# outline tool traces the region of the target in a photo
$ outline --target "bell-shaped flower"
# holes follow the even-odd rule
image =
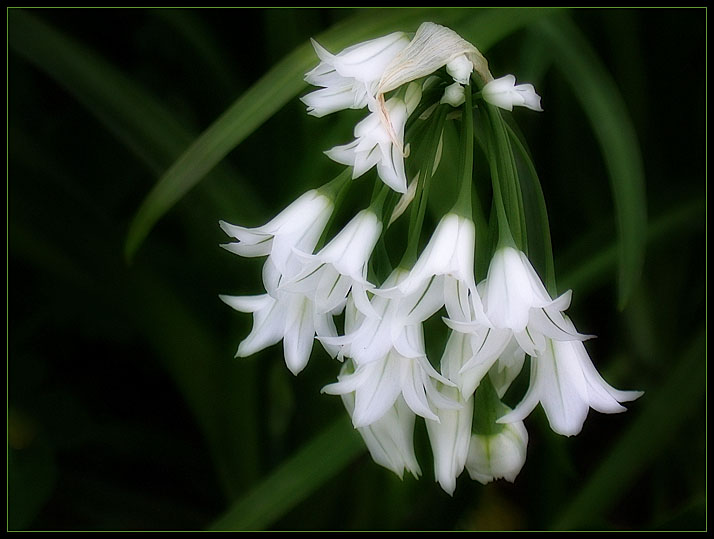
[[[558,340],[585,340],[591,337],[567,329],[562,312],[570,306],[571,290],[552,300],[525,254],[512,247],[502,247],[496,251],[491,261],[482,296],[483,306],[490,325],[496,329],[510,329],[523,350],[531,356],[544,348],[546,337]]]
[[[434,457],[434,466],[436,479],[444,490],[452,495],[456,486],[456,480],[463,470],[468,456],[472,425],[473,407],[473,401],[472,397],[464,398],[457,388],[447,387],[442,389],[444,394],[461,406],[457,408],[436,410],[440,421],[425,420],[430,443]]]
[[[306,82],[323,88],[300,98],[308,107],[308,114],[321,117],[336,111],[350,108],[357,109],[365,107],[370,101],[374,101],[377,85],[386,67],[398,53],[410,43],[409,37],[404,32],[395,32],[388,35],[351,46],[336,54],[332,54],[312,39],[313,46],[321,61],[319,65],[305,75]]]
[[[375,360],[361,364],[353,358],[357,369],[352,373],[338,377],[338,382],[323,387],[323,392],[338,395],[355,392],[355,405],[352,419],[355,427],[365,427],[382,418],[401,395],[411,410],[416,414],[435,421],[440,421],[434,410],[441,408],[451,409],[461,407],[458,403],[444,396],[437,387],[436,383],[440,382],[449,387],[454,385],[438,373],[430,364],[425,353],[421,325],[414,326],[412,347],[416,355],[410,357],[402,355],[394,348],[390,348],[385,355]]]
[[[398,354],[405,357],[416,358],[424,355],[422,328],[422,322],[432,316],[443,304],[443,277],[439,276],[427,281],[409,295],[395,294],[392,289],[389,298],[379,294],[380,289],[374,290],[375,296],[370,300],[371,310],[362,309],[364,316],[359,317],[359,323],[350,331],[346,331],[344,336],[321,338],[324,344],[341,347],[340,356],[353,358],[358,366],[381,360],[393,349]],[[384,283],[383,288],[391,289],[408,274],[406,270],[397,268]]]
[[[618,413],[627,410],[619,403],[635,400],[643,394],[639,391],[622,391],[613,388],[602,378],[592,363],[582,342],[547,339],[547,347],[532,359],[530,384],[525,396],[513,411],[500,418],[498,423],[510,423],[520,421],[529,415],[539,402],[542,405],[552,429],[557,433],[567,436],[578,434],[581,430],[589,409],[592,408],[602,413]],[[575,333],[575,328],[568,318],[565,318],[566,329]]]
[[[367,209],[360,212],[323,248],[316,255],[303,255],[303,270],[289,281],[283,281],[282,288],[291,291],[299,292],[309,297],[314,301],[316,312],[320,314],[341,309],[349,292],[351,291],[358,309],[369,313],[373,312],[366,292],[374,287],[366,280],[368,261],[381,232],[382,225],[377,216],[372,210]]]
[[[290,371],[296,375],[307,365],[311,353],[316,332],[322,335],[338,335],[330,313],[315,313],[312,301],[302,294],[276,290],[275,296],[268,294],[253,296],[237,296],[219,295],[221,300],[239,312],[252,313],[254,320],[251,332],[239,345],[236,357],[247,357],[283,340],[284,359]],[[272,263],[267,261],[266,266]]]
[[[503,77],[488,82],[482,89],[482,96],[485,101],[500,108],[511,111],[514,106],[522,106],[535,111],[542,111],[540,103],[542,98],[536,93],[532,84],[527,84],[515,85],[516,77],[510,74]]]
[[[364,441],[374,461],[378,464],[392,471],[402,479],[405,470],[409,472],[415,477],[421,476],[421,471],[414,450],[413,435],[416,416],[407,405],[403,398],[399,397],[391,408],[378,420],[368,426],[357,429]],[[347,393],[342,395],[343,404],[352,418],[356,401],[354,393]]]
[[[353,167],[353,179],[361,176],[375,166],[382,181],[394,190],[400,193],[407,192],[407,182],[404,163],[405,152],[404,143],[404,132],[407,118],[416,107],[421,97],[421,85],[413,84],[408,87],[404,97],[394,96],[385,103],[384,109],[375,110],[355,126],[354,132],[355,140],[349,144],[338,146],[326,151],[326,155],[336,162]]]
[[[527,431],[522,421],[507,424],[497,432],[489,434],[473,434],[471,437],[468,456],[466,462],[466,468],[471,478],[485,484],[502,477],[513,483],[525,463],[527,451],[528,436]]]
[[[295,275],[301,267],[301,262],[295,255],[295,250],[307,253],[311,253],[320,237],[334,208],[333,201],[318,190],[310,190],[297,199],[265,225],[253,229],[234,225],[221,221],[220,225],[224,232],[239,241],[222,245],[228,251],[246,257],[255,257],[268,255],[279,273],[285,275]],[[269,293],[275,292],[265,283]]]
[[[444,276],[443,301],[449,315],[464,320],[476,319],[485,321],[480,298],[476,290],[474,271],[475,228],[472,220],[453,213],[448,213],[439,222],[427,245],[407,277],[394,287],[395,291],[407,297],[428,282],[433,281],[435,277]],[[388,296],[394,291],[384,288],[376,293]]]

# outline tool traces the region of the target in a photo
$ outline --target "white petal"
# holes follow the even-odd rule
[[[297,297],[292,300],[288,310],[286,321],[284,341],[284,351],[286,364],[291,372],[296,375],[307,365],[312,348],[315,332],[312,306],[308,299],[303,297]]]
[[[237,311],[247,313],[252,313],[269,307],[275,300],[267,294],[261,294],[263,295],[247,296],[237,296],[219,295],[219,298],[225,303]]]

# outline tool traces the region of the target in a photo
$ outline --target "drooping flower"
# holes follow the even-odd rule
[[[507,424],[498,432],[490,434],[472,434],[470,442],[469,451],[465,466],[471,478],[485,484],[497,479],[503,478],[513,483],[525,463],[527,450],[528,438],[527,431],[522,421]]]
[[[346,330],[344,336],[320,339],[327,344],[342,347],[341,356],[353,358],[358,366],[382,360],[393,349],[398,355],[409,358],[416,358],[424,355],[422,329],[422,322],[434,314],[443,304],[443,277],[436,277],[424,283],[411,294],[405,295],[392,292],[389,297],[382,296],[379,289],[374,290],[375,295],[370,302],[372,309],[358,317],[358,321],[350,331]],[[407,270],[396,268],[384,283],[383,288],[391,288],[407,275]]]
[[[516,106],[522,106],[535,111],[542,111],[540,103],[542,98],[536,93],[532,84],[527,84],[515,85],[516,77],[510,74],[488,82],[482,89],[482,96],[485,101],[491,104],[510,111]]]
[[[349,47],[337,54],[332,54],[312,39],[313,46],[321,61],[319,65],[305,75],[305,80],[312,85],[324,87],[300,98],[308,106],[308,114],[319,117],[344,109],[359,109],[367,106],[370,101],[374,101],[377,85],[386,67],[399,52],[409,44],[409,37],[403,31],[394,33]]]
[[[251,332],[239,345],[236,357],[247,357],[283,340],[284,359],[289,370],[296,375],[307,365],[312,349],[316,331],[322,334],[337,334],[329,313],[318,314],[314,312],[313,304],[308,298],[301,294],[286,292],[278,290],[275,295],[265,294],[254,296],[237,296],[219,295],[220,299],[239,312],[253,313],[254,321]],[[272,264],[269,260],[265,264]]]
[[[454,384],[438,373],[429,363],[424,346],[422,322],[438,309],[439,301],[433,299],[441,294],[437,286],[431,293],[429,283],[425,283],[424,288],[407,297],[389,298],[374,296],[371,302],[374,313],[354,313],[344,336],[321,338],[327,345],[342,346],[341,356],[352,358],[356,367],[353,373],[340,377],[338,382],[324,387],[323,391],[330,394],[355,393],[355,405],[353,421],[356,427],[367,426],[382,417],[401,394],[414,413],[438,421],[435,409],[459,407],[437,389],[436,381],[450,387]],[[396,269],[384,284],[390,286],[397,283],[406,274],[405,270]]]
[[[379,420],[392,408],[399,397],[403,397],[409,408],[416,414],[435,421],[440,421],[434,410],[440,408],[453,409],[461,406],[444,396],[437,387],[436,381],[449,386],[454,385],[436,371],[430,364],[423,350],[423,335],[419,334],[421,342],[417,343],[422,349],[422,353],[414,357],[406,357],[392,347],[384,357],[371,362],[357,365],[353,373],[338,377],[338,382],[325,386],[322,391],[329,394],[343,395],[349,393],[355,393],[355,402],[352,418],[355,428],[368,426]]]
[[[416,416],[400,395],[396,400],[393,406],[378,420],[365,427],[357,428],[375,462],[392,471],[402,479],[405,470],[410,472],[415,478],[422,474],[415,455],[413,440],[413,434]],[[355,400],[354,393],[344,393],[342,397],[343,403],[351,418],[354,412]]]
[[[367,280],[367,263],[381,232],[382,225],[377,216],[372,210],[368,209],[360,212],[323,248],[316,255],[303,255],[303,271],[282,285],[286,290],[300,292],[310,297],[315,303],[316,312],[321,314],[329,311],[340,310],[339,305],[343,305],[350,290],[359,310],[366,312],[373,312],[366,291],[374,288]]]
[[[475,231],[474,222],[455,213],[448,213],[440,221],[426,246],[409,274],[394,287],[398,291],[405,296],[412,293],[427,281],[437,276],[445,276],[444,301],[449,312],[462,313],[468,310],[466,295],[470,292],[476,293],[476,287],[473,268],[474,263]],[[477,310],[480,306],[480,299],[475,297]],[[476,315],[480,315],[480,308]]]
[[[584,340],[591,337],[567,330],[562,313],[570,304],[571,290],[552,300],[543,284],[524,253],[512,247],[502,247],[496,251],[491,261],[482,297],[484,310],[491,327],[498,329],[510,329],[523,350],[531,356],[545,347],[545,338],[549,337],[558,340]]]
[[[269,255],[269,260],[273,263],[272,267],[267,267],[268,275],[264,272],[264,279],[267,290],[272,294],[281,275],[295,275],[301,267],[301,262],[295,254],[295,250],[307,253],[312,252],[324,229],[334,208],[334,204],[330,197],[323,194],[318,190],[310,190],[302,195],[265,225],[254,228],[241,227],[220,221],[220,225],[224,232],[239,241],[222,245],[227,250],[240,256],[253,257]]]
[[[435,476],[440,485],[447,493],[452,494],[456,487],[456,480],[463,470],[468,456],[472,425],[473,407],[473,400],[470,396],[465,398],[461,394],[458,388],[442,388],[443,393],[449,398],[460,405],[458,408],[442,409],[437,410],[439,422],[428,419],[425,421],[430,443],[434,457]]]
[[[531,381],[525,396],[513,411],[500,418],[499,423],[510,423],[520,421],[529,415],[539,402],[542,405],[551,427],[555,432],[567,436],[578,434],[581,430],[589,409],[592,408],[602,413],[618,413],[627,410],[619,403],[633,401],[643,394],[639,391],[622,391],[613,388],[602,378],[592,363],[582,342],[576,340],[560,341],[548,338],[546,348],[531,360]],[[574,326],[568,318],[564,317],[567,331],[575,332]]]
[[[404,97],[396,96],[389,99],[385,104],[386,122],[382,116],[383,112],[375,110],[355,126],[354,132],[355,140],[348,144],[334,147],[324,153],[336,162],[353,167],[353,178],[358,178],[375,166],[382,181],[397,192],[404,193],[407,189],[407,181],[404,164],[404,131],[407,118],[416,107],[421,97],[420,85],[414,84],[408,87]]]

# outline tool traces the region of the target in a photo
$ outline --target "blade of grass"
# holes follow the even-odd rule
[[[587,294],[600,284],[617,266],[619,253],[617,245],[610,245],[596,250],[580,264],[564,271],[560,280],[563,289],[570,289],[577,290],[579,297]],[[668,236],[675,234],[679,235],[698,228],[702,226],[705,213],[705,204],[703,200],[694,200],[676,207],[667,213],[652,220],[649,224],[646,238],[649,245],[654,246]]]
[[[166,172],[148,195],[138,210],[130,226],[125,247],[126,257],[131,258],[153,226],[181,197],[193,187],[234,148],[306,86],[302,76],[318,62],[310,44],[305,43],[283,59],[250,88],[214,122]],[[497,41],[543,13],[538,11],[496,10],[372,10],[361,12],[337,24],[316,38],[329,49],[338,50],[350,44],[397,30],[414,30],[420,22],[434,20],[444,23],[454,22],[468,34],[482,34],[476,42],[484,50]],[[481,24],[467,21],[481,18],[485,19]]]
[[[602,150],[610,178],[617,219],[619,240],[618,247],[618,306],[622,310],[639,279],[644,261],[647,221],[645,184],[642,160],[638,141],[625,104],[614,82],[581,33],[568,17],[561,15],[540,21],[534,28],[538,36],[547,41],[555,63],[569,82],[589,119]]]
[[[211,530],[263,530],[285,513],[295,507],[321,485],[334,476],[356,457],[366,450],[362,440],[350,423],[348,417],[344,417],[336,421],[315,437],[296,453],[281,465],[257,486],[237,502],[211,526]]]
[[[189,146],[194,137],[165,106],[148,94],[138,85],[95,53],[34,16],[22,10],[13,9],[8,12],[8,41],[11,49],[52,78],[94,115],[115,136],[146,164],[154,173],[159,174]],[[228,202],[236,199],[244,201],[243,207],[250,217],[261,213],[262,202],[249,188],[247,182],[237,181],[240,175],[223,164],[213,172],[221,185],[230,185],[234,192],[229,196],[211,186],[207,193],[212,203],[227,216],[232,209]]]

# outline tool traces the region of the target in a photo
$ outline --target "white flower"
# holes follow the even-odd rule
[[[314,40],[311,41],[321,62],[317,67],[305,75],[305,80],[312,85],[324,87],[301,98],[308,108],[308,114],[319,117],[348,108],[357,109],[365,107],[375,97],[376,87],[386,67],[398,53],[409,44],[409,37],[404,32],[396,32],[385,36],[364,42],[347,48],[335,55],[331,54]]]
[[[456,486],[456,480],[463,470],[467,459],[471,434],[473,410],[473,398],[464,399],[457,388],[442,388],[444,394],[462,406],[455,409],[438,409],[437,414],[440,421],[426,420],[426,426],[434,458],[434,464],[436,480],[447,493],[453,494]]]
[[[552,301],[549,295],[525,254],[512,247],[504,247],[497,250],[491,261],[482,297],[483,305],[487,318],[494,329],[510,329],[523,350],[531,356],[545,347],[545,337],[561,340],[584,340],[590,337],[567,329],[562,313],[570,304],[571,290]]]
[[[225,233],[240,241],[222,245],[227,250],[240,256],[253,257],[268,255],[279,275],[294,275],[301,267],[301,262],[295,255],[295,250],[311,253],[320,237],[334,208],[333,200],[316,190],[310,190],[301,196],[265,225],[254,228],[247,228],[220,221],[220,225]],[[269,293],[274,293],[275,279],[275,272],[268,268],[271,273],[266,286]]]
[[[357,429],[364,441],[374,461],[378,464],[392,471],[402,478],[405,470],[411,473],[415,478],[422,474],[415,455],[413,443],[413,434],[416,415],[409,408],[403,398],[399,397],[391,408],[378,420],[368,426]],[[351,418],[354,410],[355,393],[347,393],[342,396],[343,403]]]
[[[443,304],[443,277],[436,277],[425,282],[412,293],[406,296],[392,290],[390,296],[375,295],[370,302],[372,309],[357,316],[355,321],[343,336],[320,338],[324,344],[342,347],[340,356],[353,358],[358,366],[383,360],[392,349],[400,356],[411,358],[417,358],[424,355],[422,331],[421,323],[434,314]],[[407,275],[407,270],[396,268],[382,286],[393,290],[396,284]],[[380,289],[374,290],[377,294]]]
[[[335,147],[325,152],[327,156],[339,163],[353,167],[353,179],[359,177],[376,165],[379,177],[391,188],[401,194],[407,191],[407,181],[404,164],[404,131],[407,119],[418,103],[421,97],[420,85],[414,84],[409,86],[404,99],[396,96],[388,100],[383,109],[375,110],[355,126],[354,132],[355,140],[348,144]]]
[[[471,438],[468,456],[466,463],[466,468],[471,478],[485,484],[500,478],[513,482],[525,463],[528,439],[528,435],[523,422],[514,422],[507,425],[498,433],[485,435],[473,434]]]
[[[240,343],[236,357],[247,357],[282,340],[286,365],[293,374],[297,375],[307,364],[312,350],[316,329],[325,334],[337,334],[329,314],[315,314],[312,302],[301,294],[277,291],[276,297],[266,294],[255,296],[235,296],[219,295],[220,299],[233,308],[241,312],[253,313],[254,317],[253,327],[249,335]],[[271,264],[268,260],[265,265]]]
[[[446,65],[446,72],[458,83],[466,86],[469,82],[470,76],[473,70],[473,65],[466,55],[461,55],[448,62]]]
[[[321,338],[324,344],[342,347],[341,356],[352,358],[356,367],[355,372],[340,377],[338,382],[324,387],[323,391],[332,394],[342,394],[355,392],[355,406],[352,423],[357,427],[367,426],[378,420],[390,409],[401,394],[409,407],[418,415],[439,421],[434,409],[443,408],[450,409],[460,405],[443,396],[437,388],[436,381],[448,386],[454,386],[433,368],[426,356],[421,322],[433,314],[438,308],[433,298],[440,295],[438,287],[431,293],[429,283],[407,298],[386,298],[375,296],[371,301],[375,314],[361,314],[355,309],[349,309],[345,336]],[[388,287],[396,283],[407,273],[403,270],[396,269],[385,283]]]
[[[430,364],[425,354],[414,357],[405,357],[392,348],[385,356],[377,360],[357,366],[353,373],[338,377],[338,382],[325,386],[322,391],[329,394],[342,395],[355,392],[355,402],[352,418],[355,428],[368,426],[381,419],[394,405],[401,395],[410,409],[416,414],[435,421],[440,421],[433,409],[443,408],[450,409],[461,407],[460,405],[444,396],[436,386],[436,382],[451,386],[451,382],[442,377]],[[421,340],[418,344],[423,350],[423,336],[419,334]]]
[[[498,423],[510,423],[520,421],[529,415],[540,401],[552,428],[557,433],[568,436],[578,434],[581,430],[589,409],[592,408],[602,413],[618,413],[627,410],[618,403],[636,400],[643,392],[616,390],[605,381],[596,370],[589,357],[582,342],[576,341],[560,341],[548,339],[546,349],[531,360],[531,379],[529,389],[524,397],[514,410],[499,419]],[[565,318],[566,329],[575,333],[575,329],[569,319]]]
[[[429,282],[436,282],[436,277],[441,277],[444,283],[442,301],[441,305],[445,305],[450,316],[463,321],[479,320],[485,322],[481,300],[477,292],[474,277],[475,226],[472,220],[450,212],[441,219],[427,245],[407,277],[391,288],[385,286],[374,292],[379,295],[390,296],[397,294],[409,296]]]
[[[350,290],[358,308],[364,312],[373,312],[366,293],[374,287],[366,280],[367,263],[381,232],[382,225],[375,213],[368,209],[360,212],[322,249],[316,255],[303,255],[304,266],[300,273],[282,285],[286,290],[300,292],[310,297],[314,302],[317,313],[321,314],[329,311],[340,310]]]
[[[440,104],[448,104],[454,107],[460,107],[465,101],[464,87],[460,83],[456,82],[445,88],[444,93],[440,101]]]
[[[510,111],[516,106],[523,106],[535,111],[542,111],[540,103],[541,99],[531,84],[527,84],[515,85],[515,76],[510,74],[503,77],[488,82],[482,89],[482,96],[485,101],[491,104]]]

